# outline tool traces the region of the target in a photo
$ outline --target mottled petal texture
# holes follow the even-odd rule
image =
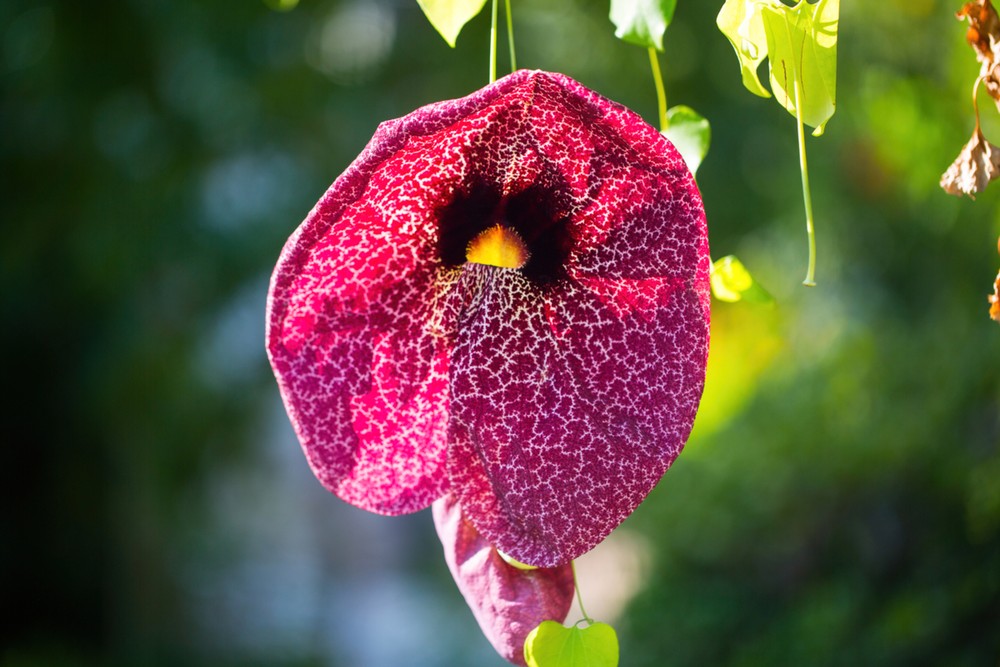
[[[431,105],[381,126],[367,148],[335,182],[286,245],[273,275],[268,304],[267,346],[286,407],[315,474],[328,489],[358,507],[389,514],[417,511],[450,492],[483,539],[522,562],[543,566],[562,565],[596,545],[641,502],[679,453],[691,429],[703,386],[708,345],[709,257],[703,207],[692,177],[674,146],[635,114],[559,74],[521,70],[465,98]],[[466,245],[494,224],[510,228],[529,248],[527,264],[515,269],[466,262]]]
[[[433,503],[434,523],[443,546],[446,563],[484,634],[500,655],[517,665],[525,665],[523,646],[527,635],[544,620],[564,621],[570,609],[575,591],[572,565],[526,570],[517,568],[507,563],[494,548],[463,515],[459,504],[453,497],[447,496]]]

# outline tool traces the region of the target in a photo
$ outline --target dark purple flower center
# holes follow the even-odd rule
[[[440,260],[446,267],[457,268],[465,264],[467,247],[471,241],[483,231],[498,224],[514,230],[525,243],[529,253],[528,262],[519,270],[532,282],[541,286],[551,284],[565,277],[565,264],[572,248],[572,239],[569,228],[568,198],[561,193],[559,188],[535,184],[515,193],[503,195],[497,182],[478,177],[466,188],[455,193],[454,197],[438,210],[438,247]]]

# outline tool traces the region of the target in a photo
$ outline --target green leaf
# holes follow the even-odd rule
[[[711,129],[708,120],[689,107],[680,105],[667,110],[667,125],[663,133],[665,137],[671,141],[678,150],[692,173],[694,175],[708,151],[711,137]]]
[[[820,0],[814,4],[801,0],[795,7],[767,5],[762,8],[762,17],[766,33],[769,58],[771,87],[777,101],[796,117],[796,85],[798,90],[803,122],[815,128],[814,137],[822,134],[826,123],[835,112],[837,43],[839,22],[839,0]]]
[[[733,45],[740,63],[743,83],[750,92],[765,98],[771,96],[761,83],[757,73],[758,68],[768,53],[768,45],[761,13],[766,3],[759,0],[726,0],[717,18],[717,26]]]
[[[766,290],[757,283],[739,259],[731,255],[717,260],[712,264],[710,280],[713,295],[720,301],[733,302],[744,300],[749,302],[767,304],[773,303],[774,299]]]
[[[457,38],[464,25],[478,14],[486,4],[486,0],[416,0],[430,22],[450,46],[454,47]]]
[[[672,20],[676,5],[676,0],[611,0],[610,18],[616,27],[615,35],[624,41],[637,45],[662,51],[662,41],[664,32]]]
[[[602,623],[595,623],[583,628],[575,627],[566,627],[556,621],[544,621],[529,634],[525,642],[525,659],[529,667],[617,667],[619,659],[619,647],[615,630],[609,625]]]

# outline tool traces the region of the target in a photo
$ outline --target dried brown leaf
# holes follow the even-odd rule
[[[1000,18],[990,0],[976,0],[966,3],[956,14],[956,18],[968,20],[969,26],[966,35],[966,39],[976,52],[977,60],[981,63],[980,78],[1000,110]]]
[[[959,155],[942,176],[939,184],[948,194],[959,195],[964,194],[974,199],[976,194],[984,190],[989,183],[1000,175],[1000,148],[988,142],[977,125],[970,141],[965,145]]]
[[[994,320],[1000,322],[1000,273],[999,271],[994,286],[994,294],[989,296],[988,299],[991,305],[990,310],[990,317]]]
[[[1000,322],[1000,273],[999,271],[994,284],[994,293],[988,297],[988,300],[991,305],[990,310],[990,317],[994,320]],[[998,238],[998,252],[1000,252],[1000,238]]]
[[[993,62],[997,60],[995,49],[995,45],[1000,42],[1000,19],[990,0],[978,0],[971,2],[967,2],[956,14],[957,19],[966,19],[970,25],[966,35],[967,42],[976,50],[978,59],[982,62]]]

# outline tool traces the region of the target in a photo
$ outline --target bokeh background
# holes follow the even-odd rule
[[[3,362],[2,508],[0,660],[4,666],[499,665],[449,578],[427,513],[396,519],[369,516],[328,495],[311,476],[288,424],[263,351],[263,314],[268,275],[287,236],[383,121],[429,102],[464,95],[487,82],[488,14],[482,14],[449,50],[411,0],[303,0],[295,10],[279,13],[260,0],[4,0],[0,5],[0,303]],[[999,266],[1000,184],[973,201],[945,196],[936,183],[973,131],[970,89],[978,68],[951,1],[893,0],[842,3],[838,112],[809,150],[819,247],[818,288],[802,288],[806,253],[794,120],[778,105],[745,92],[731,47],[713,23],[722,1],[680,0],[662,60],[671,104],[687,103],[711,119],[714,142],[699,173],[715,256],[737,253],[776,299],[774,307],[713,302],[713,348],[704,403],[689,447],[646,502],[610,540],[581,561],[581,585],[591,614],[616,623],[627,666],[932,665],[996,667],[1000,662],[1000,326],[988,319],[986,299]],[[604,0],[514,0],[518,65],[564,72],[655,121],[655,97],[645,51],[615,40]],[[984,131],[1000,144],[1000,113],[983,98]]]

